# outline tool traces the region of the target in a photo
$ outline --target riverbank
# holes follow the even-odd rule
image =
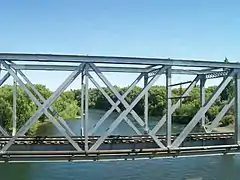
[[[90,109],[89,116],[90,119],[95,119],[95,120],[99,119],[104,115],[105,111],[97,109]],[[220,126],[213,129],[214,132],[234,132],[234,126],[233,124],[229,124],[231,125],[220,127]],[[68,118],[64,120],[73,123],[75,122],[73,121],[81,121],[81,115],[80,117],[79,115],[74,118]],[[150,116],[149,118],[149,122],[153,122],[153,125],[159,121],[159,117],[157,116]],[[47,124],[52,124],[52,122],[48,119],[47,119],[43,122],[39,122],[37,126],[38,128],[43,126]],[[176,123],[175,121],[175,126],[176,124],[178,128],[173,128],[180,131],[181,127],[183,127],[187,125],[187,123]],[[118,114],[119,113],[113,113],[114,116],[110,118],[112,118],[115,119]],[[139,117],[143,118],[142,116]],[[94,123],[95,125],[95,122]]]
[[[234,128],[235,128],[233,124],[230,124],[230,125],[222,127],[217,127],[212,130],[215,132],[234,132]]]
[[[35,135],[39,133],[39,130],[40,128],[46,126],[44,125],[52,124],[52,123],[49,119],[45,119],[43,122],[37,121],[30,129],[30,133],[31,135]],[[75,116],[77,117],[73,118],[64,119],[64,121],[71,121],[80,120],[81,118],[81,116]],[[60,120],[55,119],[58,121]]]

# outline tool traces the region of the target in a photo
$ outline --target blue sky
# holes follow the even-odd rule
[[[167,1],[155,0],[143,1],[145,0],[123,0],[119,1],[101,0],[103,1],[93,0],[84,1],[78,0],[40,0],[36,1],[26,0],[19,1],[15,0],[0,0],[0,20],[1,24],[0,33],[0,52],[19,52],[42,53],[65,53],[97,55],[135,56],[156,57],[181,58],[192,59],[223,60],[226,55],[230,61],[238,61],[240,58],[239,50],[240,42],[240,13],[239,9],[240,5],[240,1],[210,0],[193,1],[191,0],[171,0]],[[45,84],[53,90],[61,83],[68,73],[33,73],[27,72],[33,82]],[[126,75],[119,79],[119,74],[111,74],[110,79],[113,84],[125,85],[131,83],[135,76]],[[77,88],[79,84],[79,80],[70,87]],[[185,80],[176,77],[175,80]]]

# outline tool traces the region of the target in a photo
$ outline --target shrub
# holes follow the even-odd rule
[[[233,123],[234,121],[234,116],[232,115],[227,115],[225,116],[224,116],[220,122],[220,124],[221,128],[222,126],[226,126]]]

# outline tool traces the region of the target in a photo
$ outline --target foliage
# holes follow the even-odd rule
[[[234,116],[232,115],[228,115],[224,116],[220,122],[220,126],[226,126],[232,124],[233,124],[234,120]]]
[[[80,115],[81,95],[81,88],[76,90],[66,91],[51,105],[64,119],[74,118],[78,115]],[[194,116],[200,107],[200,91],[198,85],[192,89],[192,90],[189,96],[184,98],[181,102],[180,106],[173,114],[173,121],[180,123],[188,123]],[[7,131],[11,132],[12,128],[12,86],[8,85],[0,87],[0,123]],[[149,111],[149,116],[153,116],[162,117],[166,111],[166,88],[163,86],[153,86],[148,93],[148,99],[149,103],[148,107]],[[37,106],[19,86],[17,89],[17,127],[21,127],[34,113],[38,108]],[[213,120],[223,107],[233,96],[234,83],[232,81],[228,86],[225,92],[224,91],[206,113],[206,116],[209,121]],[[106,111],[110,109],[111,105],[108,101],[98,89],[94,88],[89,90],[89,108],[101,109]],[[34,86],[46,100],[53,94],[46,86],[38,84]],[[130,105],[141,91],[142,87],[136,87],[130,92],[129,92],[125,99]],[[223,126],[230,124],[234,122],[234,115],[233,117],[234,107],[229,110],[228,114],[222,119],[221,124]],[[138,104],[133,109],[140,115],[144,115],[144,97],[142,97]],[[35,132],[39,124],[47,121],[46,115],[42,115],[35,124],[27,133],[31,134]],[[186,88],[175,88],[172,91],[172,97],[180,97]],[[207,88],[206,89],[206,101],[211,97],[217,86],[212,86]],[[115,103],[119,99],[107,88],[103,88],[104,90]],[[115,87],[121,96],[127,91],[128,87],[121,88],[116,86]],[[171,100],[173,105],[179,100],[176,98]],[[119,107],[121,110],[125,110],[125,108],[120,102]],[[36,95],[32,90],[30,91],[35,95]],[[42,103],[39,98],[36,98]]]
[[[53,107],[53,108],[59,112],[60,116],[64,118],[65,119],[75,118],[77,115],[79,111],[79,109],[76,99],[75,101],[75,96],[73,92],[69,91],[65,91],[67,92],[63,92],[59,98],[54,102]]]
[[[9,132],[11,132],[12,128],[12,100],[13,102],[12,93],[12,86],[8,85],[7,85],[0,87],[0,122],[3,127]],[[22,90],[18,85],[17,90],[17,127],[21,127],[34,113],[38,108],[36,104],[31,100],[25,92],[26,91]],[[77,112],[79,111],[79,108],[77,104],[77,100],[75,100],[75,96],[74,92],[70,91],[69,91],[62,93],[62,94],[56,101],[52,106],[62,117],[66,119],[69,118],[73,118],[77,116]],[[35,85],[36,88],[46,100],[48,98],[51,96],[52,92],[44,86],[39,84]],[[27,133],[29,134],[33,134],[36,130],[40,122],[44,122],[48,120],[47,119],[45,115],[42,115],[38,120]],[[30,91],[35,95],[36,95],[31,89]],[[39,98],[36,99],[40,100]],[[39,102],[43,103],[42,101]]]
[[[189,122],[194,116],[200,108],[200,92],[199,85],[193,88],[188,97],[184,98],[181,102],[180,106],[173,114],[173,120],[176,122],[185,124]],[[166,110],[166,95],[165,86],[153,86],[149,91],[149,97],[148,99],[149,103],[148,107],[150,116],[156,116],[161,117],[165,114]],[[206,113],[206,118],[210,121],[214,120],[216,116],[221,110],[226,103],[233,97],[233,83],[230,83],[228,87],[226,92],[217,98],[215,102],[209,109]],[[111,105],[98,89],[92,88],[89,92],[89,104],[90,108],[100,109],[106,111],[111,108]],[[139,87],[135,87],[127,96],[125,99],[129,104],[136,98],[142,89]],[[144,96],[140,101],[133,109],[140,115],[144,115]],[[217,86],[211,86],[206,88],[206,101],[211,97],[215,90],[216,90]],[[173,88],[172,91],[172,96],[177,97],[181,96],[185,89],[186,88],[179,89],[181,88]],[[81,95],[81,90],[74,90],[76,100],[78,100],[78,105],[80,105]],[[117,99],[109,89],[103,88],[105,91],[116,103]],[[122,96],[129,87],[118,88],[120,87],[115,87],[119,92]],[[233,116],[227,118],[224,120],[232,124],[233,120]],[[124,107],[121,102],[119,105],[120,109],[124,110]],[[178,100],[177,98],[172,100],[172,104],[175,104]],[[233,107],[229,112],[233,115]]]

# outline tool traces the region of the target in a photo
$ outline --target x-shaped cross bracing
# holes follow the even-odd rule
[[[135,106],[141,99],[145,94],[157,80],[164,71],[166,70],[167,66],[164,66],[160,69],[158,71],[147,84],[141,91],[138,96],[134,99],[130,105],[128,105],[128,104],[124,99],[108,81],[104,75],[99,71],[95,65],[90,63],[91,68],[95,71],[98,76],[117,97],[125,107],[126,109],[122,112],[120,114],[114,122],[110,125],[108,129],[96,142],[90,149],[90,151],[93,151],[98,149],[98,148],[102,143],[108,136],[109,134],[113,132],[115,128],[119,125],[126,116],[130,113],[132,114],[141,126],[144,126],[145,124],[141,119],[137,118],[135,111],[133,111],[133,109]],[[165,147],[161,142],[157,143],[163,148],[165,148]]]
[[[11,138],[6,145],[2,148],[1,152],[5,152],[15,141],[18,137],[24,135],[28,130],[42,115],[43,114],[45,114],[49,119],[56,127],[68,140],[73,146],[76,150],[81,151],[83,151],[82,150],[76,142],[72,140],[72,139],[66,132],[66,131],[55,119],[48,111],[51,105],[61,94],[76,78],[81,72],[84,65],[85,64],[82,64],[66,78],[66,79],[57,89],[50,97],[41,104],[26,86],[22,81],[5,61],[2,61],[2,64],[14,79],[17,81],[21,88],[23,88],[30,98],[37,104],[39,108],[38,109],[35,113],[19,130],[14,137]]]
[[[111,98],[104,90],[94,79],[90,74],[88,74],[89,78],[92,82],[100,91],[105,97],[112,106],[114,108],[110,108],[114,110],[115,108],[119,114],[121,111],[121,110],[117,105]],[[141,133],[133,123],[126,117],[124,119],[127,124],[139,135],[141,134]],[[93,133],[91,132],[89,135],[90,135]]]
[[[91,68],[95,71],[97,75],[105,84],[113,93],[123,105],[125,108],[129,108],[129,104],[127,102],[121,95],[114,87],[107,79],[102,73],[94,64],[90,63]],[[137,122],[142,126],[144,126],[144,122],[138,115],[134,110],[130,110],[132,111],[130,112]]]
[[[96,132],[96,131],[100,125],[104,122],[115,109],[120,113],[121,111],[119,107],[117,106],[122,102],[119,100],[115,103],[103,89],[97,83],[91,76],[89,76],[91,81],[92,81],[95,86],[99,89],[109,102],[112,106],[100,119],[92,128],[89,133],[89,135],[91,135]],[[140,81],[143,76],[143,74],[141,73],[121,97],[124,99],[134,88],[139,81]],[[127,123],[136,133],[140,135],[141,133],[131,121],[130,121],[127,117],[123,119],[127,122]],[[142,123],[141,124],[142,126]]]
[[[76,136],[74,132],[72,131],[64,120],[58,113],[56,110],[54,110],[50,105],[49,109],[51,113],[57,116],[57,118],[64,128],[65,128],[69,135],[74,136]],[[18,70],[16,70],[17,73],[23,77],[23,78],[31,88],[32,89],[35,94],[36,92],[36,94],[42,102],[45,102],[46,101],[44,97],[39,92],[31,82],[25,75],[22,71]],[[38,101],[34,102],[39,106],[41,106],[41,103]],[[10,63],[14,65],[16,64],[12,63]]]

